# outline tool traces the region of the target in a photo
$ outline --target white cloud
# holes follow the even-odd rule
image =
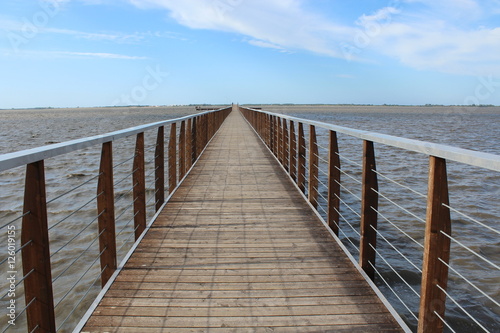
[[[175,0],[128,0],[133,4],[142,8],[153,7],[169,9],[171,17],[181,24],[194,29],[207,29],[237,33],[251,38],[247,40],[254,46],[278,48],[289,50],[298,49],[335,57],[343,57],[336,44],[338,40],[349,36],[352,32],[352,28],[339,25],[331,22],[319,14],[303,10],[302,1],[296,0],[216,0],[212,1],[190,0],[179,1]]]
[[[162,38],[182,40],[186,40],[188,39],[177,33],[166,31],[153,31],[129,33],[115,32],[106,33],[102,32],[89,32],[41,26],[37,26],[30,22],[13,20],[4,18],[0,18],[0,30],[23,34],[27,31],[33,30],[38,34],[53,34],[66,35],[81,39],[84,39],[92,41],[107,41],[122,44],[132,44],[139,43],[149,38]]]
[[[59,52],[45,52],[45,54],[49,54],[60,57],[75,57],[92,58],[111,59],[134,60],[144,60],[148,57],[135,56],[131,56],[119,54],[109,53],[103,53],[81,52],[71,52],[61,51]]]
[[[386,7],[372,13],[360,13],[359,18],[349,25],[337,23],[323,15],[305,9],[306,0],[215,0],[211,1],[197,0],[127,0],[139,7],[155,7],[169,10],[170,16],[181,24],[194,29],[207,29],[237,33],[246,36],[243,40],[255,46],[280,50],[304,50],[319,54],[365,62],[374,62],[382,55],[399,60],[404,65],[419,69],[471,75],[500,74],[500,27],[487,20],[488,16],[500,12],[500,0],[483,1],[475,0],[402,0],[393,3],[398,7]],[[481,26],[479,22],[490,22],[490,27]]]
[[[449,73],[473,75],[500,75],[500,26],[494,26],[487,27],[474,22],[466,22],[460,19],[456,20],[453,18],[461,16],[457,13],[464,13],[468,11],[478,13],[480,12],[479,4],[471,0],[460,0],[452,3],[457,7],[450,6],[440,10],[435,6],[428,5],[434,10],[431,15],[428,11],[424,13],[404,11],[391,22],[383,26],[379,33],[370,40],[370,48],[381,54],[398,59],[401,63],[414,68],[425,70],[432,70]],[[488,22],[487,17],[483,14],[481,22]],[[419,2],[429,2],[426,0],[419,0]]]
[[[286,49],[278,45],[260,40],[248,40],[248,43],[252,45],[265,48],[269,48],[279,50],[283,52],[286,52]]]
[[[8,50],[3,49],[3,56],[12,56],[17,58],[21,57],[34,58],[38,59],[43,58],[55,59],[53,58],[69,58],[92,59],[106,59],[129,60],[145,60],[149,58],[141,56],[133,56],[121,54],[112,53],[96,52],[84,52],[62,51],[26,51],[20,54],[15,52],[15,54]]]

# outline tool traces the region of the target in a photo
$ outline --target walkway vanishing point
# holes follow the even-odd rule
[[[365,332],[402,331],[399,317],[377,295],[367,281],[345,254],[270,152],[235,107],[198,162],[147,232],[128,261],[84,325],[82,332],[296,332],[354,331]]]

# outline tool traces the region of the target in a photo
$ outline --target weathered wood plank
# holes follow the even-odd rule
[[[233,112],[191,173],[166,206],[111,287],[87,324],[84,331],[112,330],[118,326],[122,332],[131,327],[138,332],[150,328],[164,332],[203,331],[230,328],[232,332],[239,330],[257,332],[269,329],[283,332],[336,330],[363,331],[399,331],[398,325],[366,282],[343,253],[271,154],[238,114]],[[284,161],[293,157],[284,156],[284,150],[292,150],[285,125],[270,117],[249,116],[249,122],[254,125],[257,131],[265,134],[271,150]],[[305,143],[303,125],[299,124],[297,167],[305,173]],[[203,127],[192,124],[197,136],[202,136]],[[295,132],[295,125],[290,124],[289,137]],[[303,176],[301,182],[305,191],[305,180]]]

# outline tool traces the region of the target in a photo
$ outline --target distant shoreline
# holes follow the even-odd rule
[[[500,106],[489,105],[475,106],[443,105],[382,105],[360,104],[242,104],[242,106],[260,108],[264,110],[280,113],[308,113],[312,112],[321,113],[403,113],[426,114],[438,113],[441,114],[500,114]],[[56,108],[53,107],[41,108],[0,109],[0,112],[8,113],[13,112],[39,112],[50,111],[60,113],[70,112],[101,111],[109,111],[122,110],[132,112],[140,112],[143,110],[159,110],[163,109],[173,111],[180,109],[192,108],[194,113],[198,112],[195,107],[202,107],[206,108],[212,106],[217,108],[227,106],[222,104],[193,104],[191,105],[157,106],[116,106],[94,107]]]

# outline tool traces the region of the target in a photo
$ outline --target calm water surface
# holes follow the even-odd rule
[[[50,231],[55,298],[61,331],[70,331],[99,290],[98,283],[88,289],[99,272],[98,264],[93,263],[98,256],[97,243],[83,256],[79,257],[96,237],[94,204],[79,208],[95,194],[95,183],[92,179],[97,173],[100,147],[94,147],[46,161],[47,193],[48,200],[56,198],[72,187],[88,182],[77,191],[49,204]],[[461,147],[500,155],[500,108],[477,109],[423,108],[314,106],[263,106],[268,110],[364,130]],[[103,133],[193,113],[194,107],[143,108],[69,109],[37,110],[0,110],[0,154]],[[379,218],[379,229],[387,238],[387,242],[379,239],[377,248],[397,274],[381,259],[377,257],[377,266],[382,276],[403,300],[408,308],[403,306],[378,276],[376,282],[412,328],[415,324],[412,314],[418,312],[418,299],[410,288],[419,291],[422,251],[418,243],[422,244],[424,227],[420,220],[425,218],[425,199],[405,188],[383,179],[379,179],[380,192],[390,199],[397,200],[408,212],[403,211],[384,199],[380,200],[380,211],[384,213],[384,218]],[[498,173],[454,163],[448,163],[451,205],[477,220],[498,230],[500,211],[500,178]],[[375,144],[378,171],[399,183],[425,195],[427,188],[427,156],[407,152]],[[114,146],[115,165],[124,162],[115,170],[117,228],[119,257],[123,257],[131,241],[132,230],[128,224],[132,216],[130,210],[130,180],[126,178],[131,170],[131,162],[127,161],[133,154],[134,142],[132,138],[118,141]],[[462,275],[475,284],[496,301],[500,302],[500,272],[489,264],[483,262],[459,245],[452,244],[451,265]],[[500,331],[500,309],[452,271],[449,285],[450,295],[456,299],[490,331]],[[500,238],[459,214],[453,214],[453,234],[460,242],[488,259],[495,265],[500,265]],[[18,217],[22,209],[24,168],[18,168],[0,173],[0,227]],[[359,219],[353,211],[359,211],[359,203],[353,195],[344,191],[341,196],[347,206],[342,206],[341,213],[353,226],[341,222],[341,239],[356,258],[357,254]],[[361,141],[340,135],[339,142],[343,170],[355,178],[360,179]],[[457,332],[469,332],[478,330],[461,310],[448,303],[447,318]],[[357,196],[361,193],[360,185],[346,176],[341,180]],[[66,294],[88,266],[89,272],[73,292]],[[146,149],[154,144],[155,132],[146,132]],[[414,238],[415,244],[399,232],[385,218]],[[319,132],[319,143],[326,146],[326,133]],[[75,314],[70,314],[72,307],[83,299]],[[6,231],[1,230],[0,241],[6,242]],[[398,248],[407,259],[394,251],[389,243]],[[146,161],[151,161],[152,151],[146,152]],[[2,316],[0,320],[1,328],[6,324],[6,318]],[[145,181],[151,185],[155,181],[150,177]],[[20,220],[15,223],[20,236]],[[20,296],[17,301],[22,306],[24,302]],[[78,214],[67,217],[78,208]],[[2,299],[0,304],[3,308],[7,301]],[[18,261],[18,272],[23,270]],[[399,277],[403,277],[408,284],[403,283]],[[148,196],[154,195],[150,188]]]

